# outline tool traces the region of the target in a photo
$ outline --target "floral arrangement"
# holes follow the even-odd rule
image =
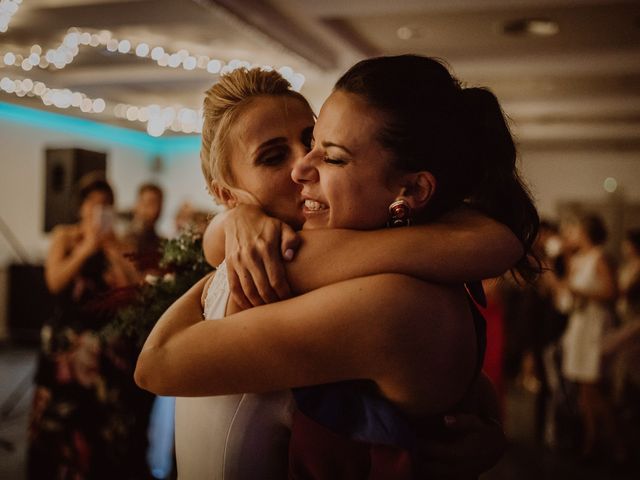
[[[214,269],[206,262],[202,249],[202,236],[192,231],[187,231],[173,239],[164,240],[161,245],[161,254],[158,267],[153,274],[148,274],[142,284],[112,291],[107,300],[108,306],[103,301],[101,305],[115,310],[113,318],[104,329],[103,333],[106,338],[124,337],[139,349],[146,339],[154,325],[167,308],[201,278]]]

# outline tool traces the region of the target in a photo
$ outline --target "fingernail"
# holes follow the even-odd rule
[[[284,253],[283,257],[284,257],[285,260],[290,261],[293,259],[294,255],[294,250],[292,249],[287,249]]]
[[[444,421],[445,425],[449,427],[453,426],[456,422],[456,418],[455,417],[450,415],[446,415],[445,417],[444,415]]]

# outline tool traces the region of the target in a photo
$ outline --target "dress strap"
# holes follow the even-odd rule
[[[464,394],[460,400],[452,410],[453,411],[460,408],[462,404],[469,396],[474,387],[483,367],[486,350],[487,337],[486,330],[486,322],[484,317],[480,311],[477,304],[484,307],[487,305],[486,298],[481,282],[473,282],[465,285],[467,289],[467,300],[472,316],[475,331],[477,348],[476,361],[476,366],[474,374]]]
[[[215,319],[224,317],[225,312],[230,292],[228,281],[228,277],[226,263],[223,261],[217,268],[214,276],[209,285],[205,299],[204,306],[204,311],[205,319]]]

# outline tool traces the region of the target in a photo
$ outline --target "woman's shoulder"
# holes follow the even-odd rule
[[[66,245],[76,242],[80,238],[81,234],[81,230],[79,225],[75,224],[61,224],[54,227],[51,233],[53,242],[63,243]]]
[[[398,293],[403,292],[410,293],[411,297],[416,293],[420,293],[424,294],[426,298],[432,299],[435,297],[447,301],[454,299],[459,299],[464,297],[464,288],[462,284],[444,284],[425,281],[409,275],[394,273],[384,273],[366,277],[380,288],[391,289]],[[414,297],[417,301],[421,298]]]
[[[362,325],[364,332],[380,342],[373,344],[381,351],[385,352],[385,363],[393,375],[381,377],[378,382],[386,396],[408,410],[422,413],[438,411],[452,404],[464,394],[477,363],[475,354],[477,342],[473,318],[463,285],[447,285],[425,282],[409,276],[394,274],[383,274],[370,277],[372,287],[368,292],[371,310],[379,312],[385,321],[376,321],[376,328],[371,329],[372,318],[365,319]],[[423,382],[430,387],[423,388],[415,385]]]
[[[470,314],[466,293],[462,284],[440,284],[424,281],[408,275],[392,273],[384,273],[357,279],[357,289],[367,291],[368,295],[367,302],[375,309],[393,308],[399,314],[384,317],[391,323],[388,327],[392,330],[399,330],[421,332],[426,324],[433,325],[440,325],[448,330],[460,324],[452,319],[464,320],[468,318]],[[416,322],[416,318],[422,318],[424,322]]]

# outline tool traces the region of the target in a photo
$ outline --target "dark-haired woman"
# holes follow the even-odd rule
[[[610,442],[618,441],[615,434],[615,424],[609,402],[601,390],[601,361],[603,336],[613,325],[613,305],[617,295],[616,279],[602,248],[607,238],[606,228],[601,218],[593,214],[579,216],[562,227],[566,245],[573,253],[569,260],[567,280],[562,293],[572,300],[567,328],[562,339],[562,373],[569,380],[579,385],[579,393],[578,404],[584,425],[582,450],[585,456],[593,455],[595,445],[602,429]]]
[[[332,256],[332,244],[340,244],[346,233],[341,228],[368,230],[407,222],[410,211],[413,222],[425,222],[461,206],[466,201],[511,227],[527,252],[535,235],[537,215],[515,172],[515,150],[495,97],[485,91],[464,91],[441,64],[429,58],[407,56],[368,60],[355,66],[340,80],[322,110],[314,130],[315,141],[311,151],[294,165],[293,179],[301,186],[305,229],[300,257],[288,267],[295,290],[303,292],[306,278],[327,282],[314,285],[315,290],[292,299],[244,311],[213,322],[200,321],[202,282],[169,309],[151,334],[139,358],[136,377],[140,385],[158,393],[189,396],[268,391],[334,382],[323,387],[297,390],[300,414],[294,422],[290,475],[323,478],[365,478],[368,471],[389,479],[411,475],[412,424],[428,425],[430,417],[461,405],[474,382],[481,363],[482,327],[461,285],[432,285],[407,276],[390,274],[366,276],[332,284],[332,275],[314,278],[315,267],[294,273],[297,263],[318,234],[315,258],[340,279],[342,264]],[[321,429],[327,430],[334,442],[315,443]],[[306,438],[312,451],[305,450],[303,427],[312,436]],[[237,202],[233,189],[227,188],[226,197]],[[355,408],[344,413],[345,399]],[[337,417],[347,422],[340,425],[330,424]],[[529,271],[523,258],[521,272]],[[375,444],[390,448],[370,449]]]
[[[145,431],[134,411],[136,401],[147,402],[130,379],[132,365],[126,365],[114,344],[105,344],[98,333],[110,318],[109,312],[97,307],[101,295],[112,288],[125,286],[137,281],[137,273],[133,265],[124,257],[111,225],[114,196],[111,186],[100,175],[90,174],[78,183],[79,221],[75,224],[58,226],[54,229],[45,265],[45,282],[57,301],[54,316],[45,322],[41,332],[41,350],[35,380],[35,392],[29,427],[28,477],[34,479],[145,478]]]

